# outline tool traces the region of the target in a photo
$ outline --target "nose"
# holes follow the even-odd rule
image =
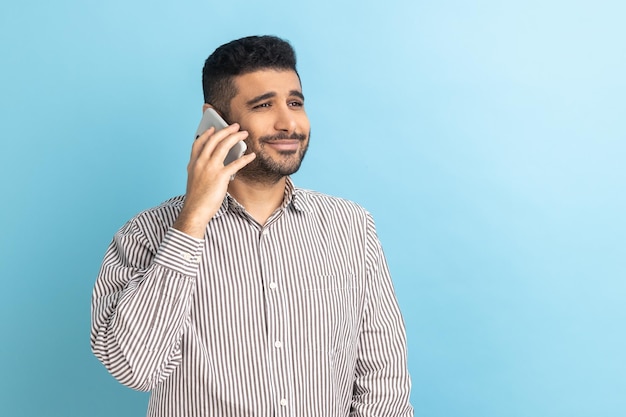
[[[290,134],[295,132],[297,127],[296,116],[291,108],[286,105],[281,107],[277,109],[275,124],[275,129]]]

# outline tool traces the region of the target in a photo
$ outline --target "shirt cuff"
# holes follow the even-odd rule
[[[196,276],[201,258],[204,240],[192,237],[176,229],[170,227],[163,240],[154,259],[154,262],[165,267],[176,271],[188,276]]]

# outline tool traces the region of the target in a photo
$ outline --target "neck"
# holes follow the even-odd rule
[[[283,201],[287,177],[283,177],[275,182],[258,182],[244,177],[236,176],[234,180],[230,182],[228,189],[229,194],[236,199],[259,224],[264,225],[273,212],[282,205]]]

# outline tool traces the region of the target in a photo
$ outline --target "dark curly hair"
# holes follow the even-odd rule
[[[237,94],[236,86],[233,81],[233,77],[264,69],[293,70],[297,75],[295,51],[287,41],[274,36],[249,36],[229,42],[217,48],[206,60],[203,68],[202,79],[204,102],[213,105],[217,111],[228,117],[231,99]]]

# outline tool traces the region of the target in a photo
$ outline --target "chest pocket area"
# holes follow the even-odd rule
[[[311,276],[304,279],[301,317],[303,318],[300,331],[303,338],[303,345],[313,350],[326,352],[341,351],[352,344],[356,344],[358,335],[358,325],[357,321],[360,316],[360,308],[361,289],[356,280],[354,274],[345,274],[341,275],[327,275]]]

